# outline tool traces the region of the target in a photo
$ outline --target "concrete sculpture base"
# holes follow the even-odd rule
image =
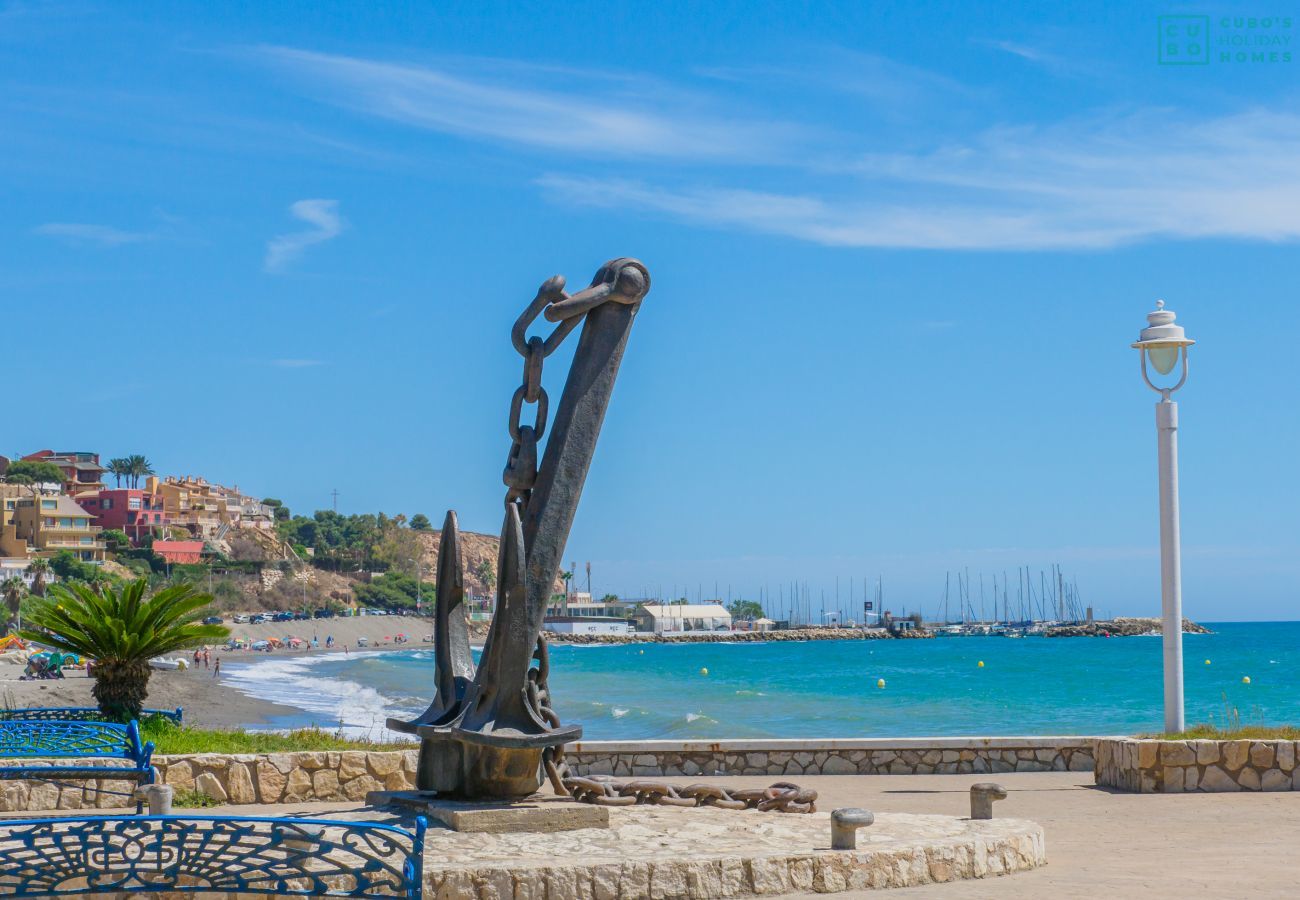
[[[760,812],[642,806],[609,808],[609,827],[549,833],[463,833],[431,828],[426,841],[426,895],[454,897],[589,897],[604,900],[640,900],[653,897],[718,898],[890,888],[1008,875],[1046,864],[1043,830],[1031,821],[1012,819],[978,821],[936,815],[878,814],[873,825],[858,830],[856,850],[832,850],[830,813],[787,815]]]
[[[609,808],[576,802],[568,798],[539,794],[517,801],[467,801],[442,798],[430,792],[412,791],[382,792],[369,793],[365,800],[369,807],[394,807],[427,816],[430,820],[456,832],[493,834],[516,833],[544,833],[609,827]]]

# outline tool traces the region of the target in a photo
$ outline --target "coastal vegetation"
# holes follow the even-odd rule
[[[1161,733],[1140,735],[1141,738],[1174,741],[1201,740],[1285,740],[1300,741],[1300,726],[1270,726],[1266,725],[1223,727],[1210,723],[1202,723],[1182,732],[1170,734]]]
[[[141,578],[118,588],[111,585],[92,586],[78,582],[54,584],[26,613],[20,636],[94,662],[92,695],[108,721],[138,720],[147,696],[151,659],[165,654],[224,641],[230,633],[224,626],[201,624],[213,598],[189,585],[173,585],[146,597],[148,580]]]
[[[115,478],[117,487],[121,487],[124,478],[127,482],[127,486],[131,488],[138,488],[140,479],[156,474],[152,465],[145,456],[138,454],[133,454],[128,456],[110,459],[106,468],[108,473]]]
[[[327,731],[314,726],[290,731],[286,733],[233,730],[200,729],[181,726],[163,716],[151,716],[141,723],[142,739],[153,741],[158,754],[241,753],[262,753],[304,751],[385,750],[406,749],[415,745],[411,742],[380,742],[345,737],[340,733]]]
[[[43,460],[17,460],[10,463],[4,471],[4,481],[11,484],[62,484],[64,480],[64,473],[56,464]]]

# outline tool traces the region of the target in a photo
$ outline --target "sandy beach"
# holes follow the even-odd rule
[[[157,670],[150,678],[147,704],[149,708],[172,709],[184,707],[184,724],[201,727],[229,729],[264,723],[274,716],[294,712],[288,708],[253,698],[213,678],[211,671],[200,670]],[[96,706],[91,692],[94,682],[83,671],[68,670],[63,680],[17,681],[21,666],[4,666],[0,671],[0,706],[8,708],[74,706]]]
[[[431,619],[410,616],[365,616],[254,625],[225,623],[234,637],[256,640],[294,636],[319,640],[320,648],[293,651],[282,649],[269,653],[213,648],[212,661],[220,660],[225,670],[283,657],[356,651],[358,638],[368,638],[367,650],[406,649],[431,646],[423,640],[434,628]],[[293,708],[252,697],[214,677],[211,669],[193,668],[182,670],[155,669],[150,679],[147,707],[165,709],[184,708],[184,722],[188,726],[225,729],[264,725],[278,717],[298,712]],[[15,661],[0,665],[0,707],[95,706],[91,691],[94,682],[82,670],[68,669],[63,680],[19,681],[23,666]],[[405,633],[410,641],[396,644],[394,636]],[[324,645],[328,636],[335,638],[335,646],[328,651]],[[177,657],[191,658],[191,654],[178,653]]]

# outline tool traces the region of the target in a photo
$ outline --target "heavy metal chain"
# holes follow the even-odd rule
[[[648,274],[638,262],[620,259],[612,262],[598,272],[591,286],[573,295],[564,292],[565,278],[557,275],[542,284],[536,296],[516,321],[511,332],[512,344],[524,360],[522,384],[512,395],[507,428],[512,441],[503,475],[506,488],[505,505],[516,505],[522,522],[538,476],[539,443],[545,435],[549,410],[549,398],[541,383],[544,362],[582,321],[588,312],[607,301],[631,304],[639,302],[648,287]],[[551,706],[548,682],[549,654],[546,637],[539,635],[528,677],[527,693],[529,704],[535,714],[554,728],[561,727],[560,719]],[[562,780],[566,770],[562,747],[547,748],[544,754],[544,767],[557,794],[568,795]],[[548,337],[526,337],[527,330],[541,315],[557,325]],[[536,404],[531,424],[524,424],[524,404]],[[632,277],[624,280],[625,269],[632,271]]]
[[[789,813],[812,813],[816,811],[817,792],[788,782],[777,782],[766,788],[727,790],[717,785],[697,784],[681,787],[658,782],[646,781],[618,782],[607,776],[578,777],[570,776],[562,780],[566,790],[578,801],[608,806],[624,806],[638,804],[663,805],[681,807],[711,807],[733,810],[753,809]]]
[[[524,359],[523,382],[511,398],[508,429],[512,442],[503,476],[507,489],[505,503],[517,505],[522,518],[538,475],[538,445],[545,433],[549,407],[548,395],[541,384],[543,361],[552,354],[582,320],[581,312],[562,320],[549,337],[525,337],[526,330],[544,310],[566,299],[563,276],[556,276],[543,283],[534,299],[515,323],[511,335],[513,345]],[[522,424],[524,403],[537,404],[532,425]]]
[[[588,312],[608,301],[630,305],[639,303],[649,286],[649,274],[639,262],[619,258],[607,264],[598,271],[590,286],[570,296],[564,291],[565,279],[556,275],[542,284],[533,300],[516,321],[511,332],[512,345],[524,360],[522,383],[511,398],[508,429],[512,442],[502,477],[507,489],[505,503],[519,506],[521,522],[538,475],[538,446],[545,433],[549,409],[548,395],[541,384],[543,363],[581,322]],[[526,331],[540,315],[558,324],[548,337],[526,337]],[[536,405],[532,426],[522,423],[524,403]]]

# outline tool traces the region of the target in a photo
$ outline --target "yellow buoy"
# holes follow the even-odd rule
[[[644,650],[638,650],[638,655],[644,655]]]
[[[1252,679],[1248,676],[1243,676],[1242,681],[1243,684],[1250,684]]]
[[[886,687],[886,683],[885,679],[881,678],[876,683],[878,688],[883,689]]]
[[[1205,665],[1211,665],[1211,660],[1207,658],[1204,662]]]
[[[706,667],[702,667],[698,673],[703,676],[706,676],[710,673]]]
[[[984,663],[982,660],[977,662],[977,667],[982,668],[986,665]]]

